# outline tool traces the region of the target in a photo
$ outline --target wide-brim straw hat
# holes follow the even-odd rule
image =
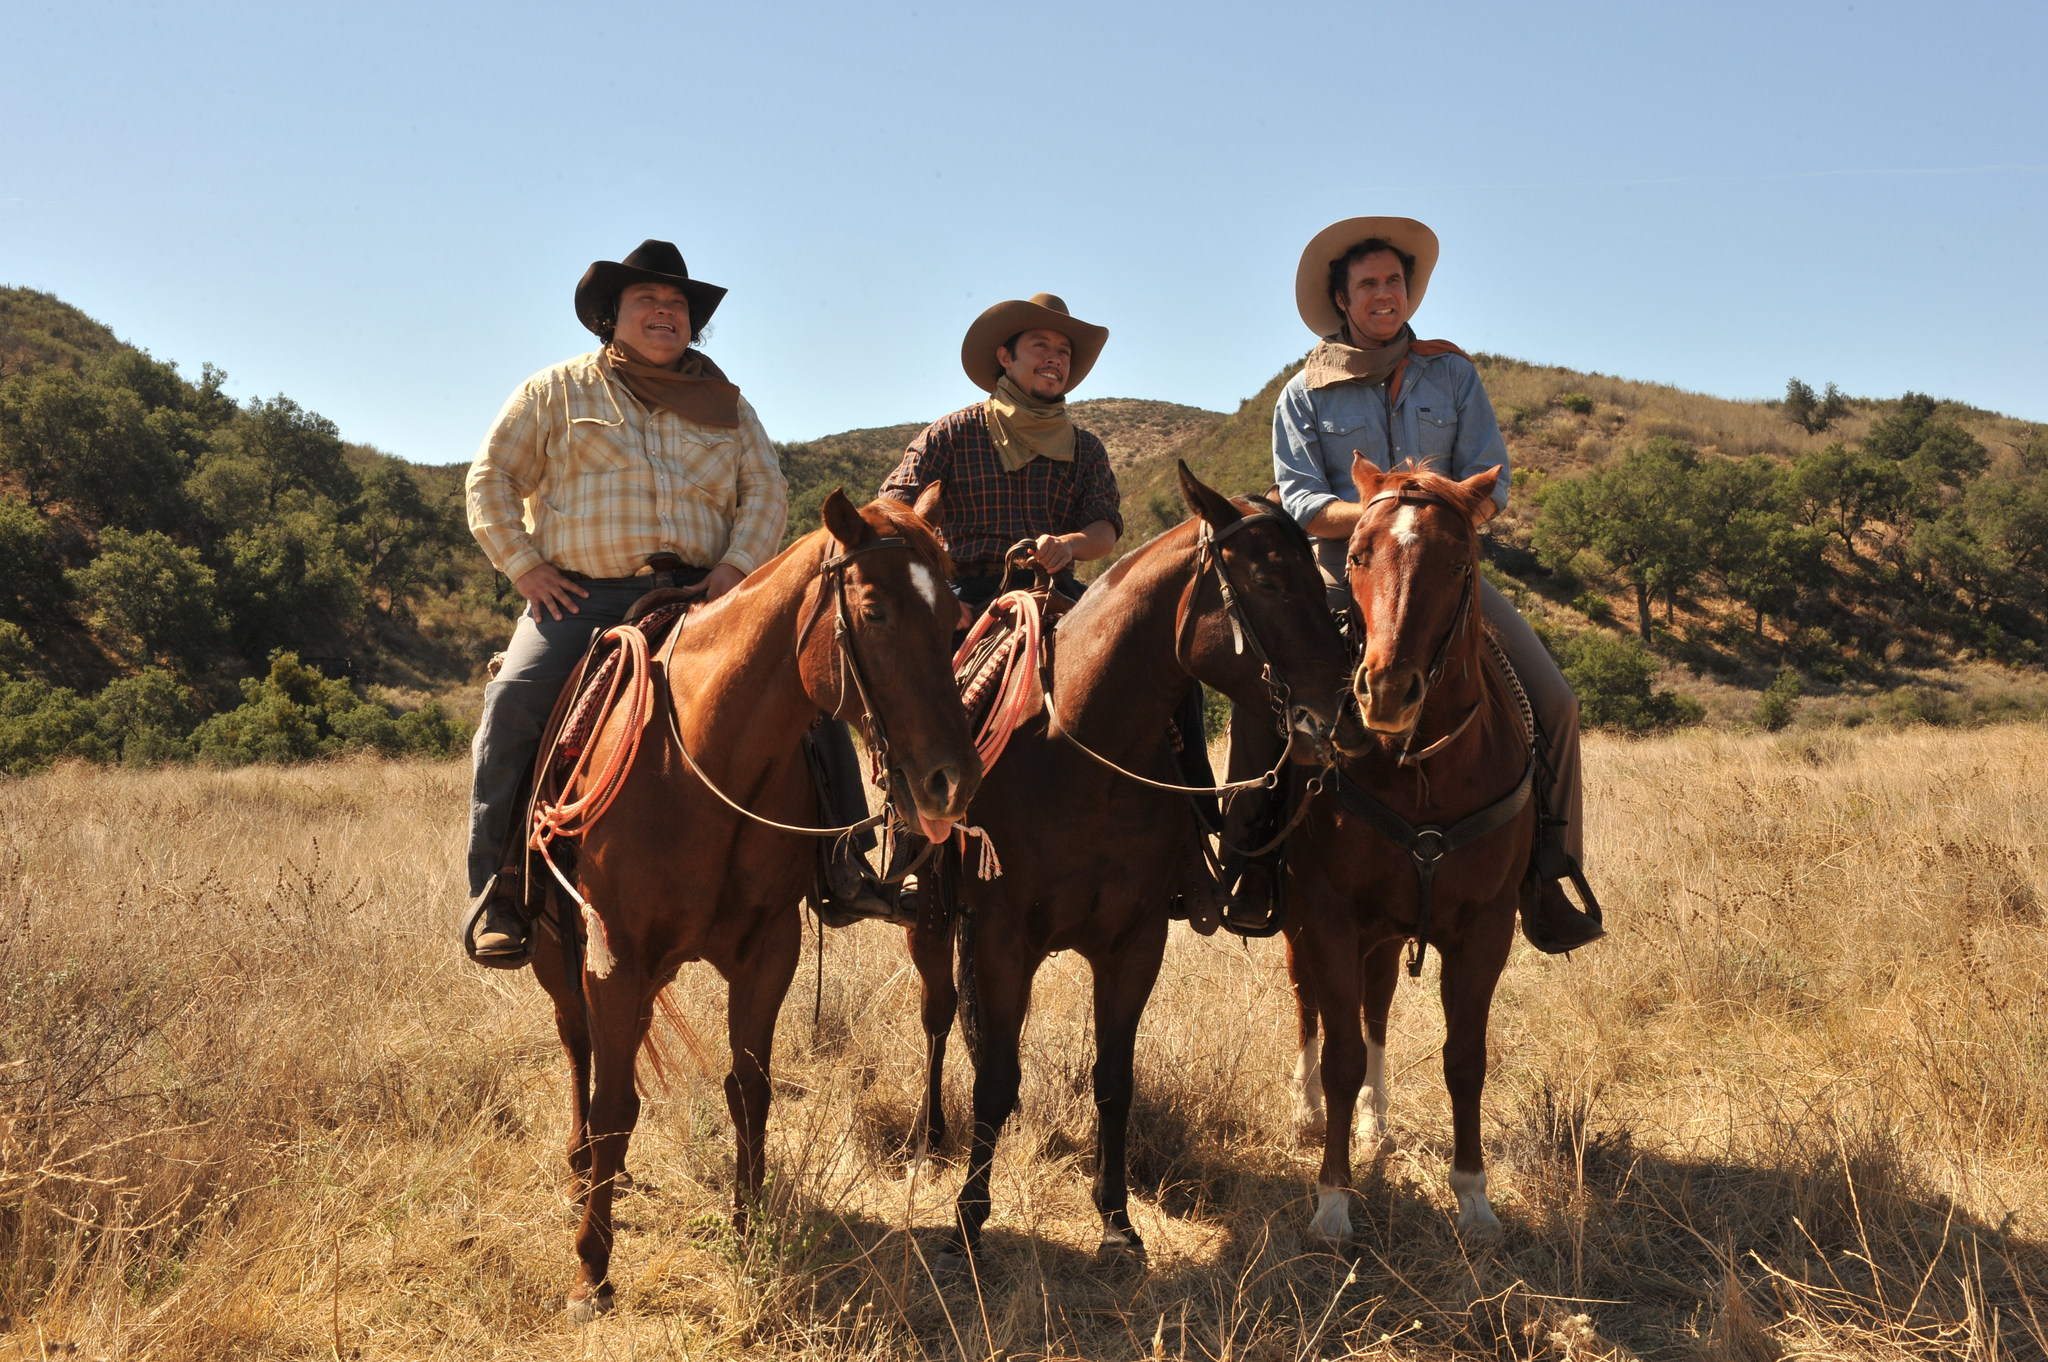
[[[1328,289],[1328,274],[1331,264],[1357,243],[1376,238],[1384,240],[1415,259],[1406,282],[1411,315],[1419,306],[1439,254],[1439,240],[1431,229],[1419,221],[1402,217],[1357,217],[1337,222],[1319,232],[1303,251],[1297,271],[1297,306],[1303,320],[1319,338],[1340,332],[1345,322]]]
[[[621,261],[598,261],[591,264],[575,288],[575,314],[586,328],[602,337],[602,320],[611,314],[622,291],[629,284],[648,281],[669,284],[683,291],[689,303],[691,331],[701,331],[727,292],[725,288],[690,278],[684,259],[674,244],[649,238]]]
[[[1052,330],[1068,336],[1073,348],[1066,391],[1070,392],[1082,382],[1099,356],[1109,334],[1108,329],[1073,318],[1061,297],[1041,292],[1028,300],[1006,300],[989,307],[970,325],[961,347],[961,363],[970,380],[986,391],[993,392],[1003,372],[996,358],[997,348],[1023,332],[1036,329]]]

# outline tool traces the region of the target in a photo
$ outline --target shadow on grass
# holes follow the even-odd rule
[[[1453,1231],[1441,1166],[1399,1154],[1359,1166],[1353,1239],[1336,1253],[1312,1234],[1304,1178],[1270,1148],[1238,1168],[1211,1153],[1158,1163],[1140,1195],[1164,1212],[1213,1230],[1199,1254],[1161,1253],[1142,1266],[1001,1225],[1004,1189],[974,1272],[941,1268],[946,1229],[808,1212],[810,1230],[776,1235],[807,1250],[787,1260],[751,1337],[833,1353],[929,1357],[1316,1356],[1397,1345],[1430,1356],[1596,1356],[1622,1349],[1635,1356],[1774,1358],[1807,1351],[1939,1358],[2048,1356],[2048,1245],[1972,1218],[1916,1180],[1887,1140],[1816,1131],[1813,1157],[1752,1163],[1684,1159],[1643,1152],[1622,1132],[1598,1132],[1565,1118],[1543,1138],[1524,1138],[1494,1167],[1504,1234],[1497,1246],[1465,1246]]]

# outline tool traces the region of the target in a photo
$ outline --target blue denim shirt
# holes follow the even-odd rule
[[[1489,399],[1473,364],[1459,354],[1410,356],[1390,422],[1387,403],[1388,385],[1351,381],[1309,390],[1299,372],[1285,385],[1274,409],[1272,462],[1285,509],[1304,527],[1333,501],[1359,499],[1350,468],[1355,450],[1384,472],[1405,460],[1460,480],[1499,465],[1502,473],[1493,497],[1504,509],[1509,488],[1507,452]]]

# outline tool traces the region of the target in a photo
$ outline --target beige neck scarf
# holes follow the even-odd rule
[[[1005,374],[983,406],[985,421],[1005,471],[1014,472],[1039,456],[1058,461],[1072,461],[1075,449],[1075,430],[1063,399],[1040,403],[1024,392]]]
[[[1349,343],[1349,333],[1345,329],[1323,339],[1310,353],[1304,367],[1304,382],[1310,390],[1350,381],[1363,381],[1370,384],[1386,383],[1408,354],[1415,333],[1406,324],[1392,341],[1379,348],[1360,348]]]
[[[639,360],[622,345],[613,341],[603,352],[614,372],[634,396],[650,409],[661,407],[687,419],[714,426],[736,428],[739,424],[739,389],[727,379],[711,359],[695,349],[686,351],[676,368],[659,367]]]

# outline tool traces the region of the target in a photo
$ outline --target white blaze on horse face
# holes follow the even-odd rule
[[[1405,548],[1412,547],[1419,542],[1420,535],[1417,528],[1418,510],[1414,505],[1403,504],[1398,509],[1390,531],[1397,544]]]
[[[910,571],[914,585],[935,612],[939,611],[940,599],[940,592],[936,577],[929,567],[921,562],[913,562],[910,566]]]
[[[1461,1236],[1482,1240],[1498,1239],[1502,1232],[1501,1223],[1494,1212],[1486,1195],[1487,1179],[1485,1172],[1468,1173],[1453,1169],[1448,1180],[1460,1206],[1455,1227]]]

